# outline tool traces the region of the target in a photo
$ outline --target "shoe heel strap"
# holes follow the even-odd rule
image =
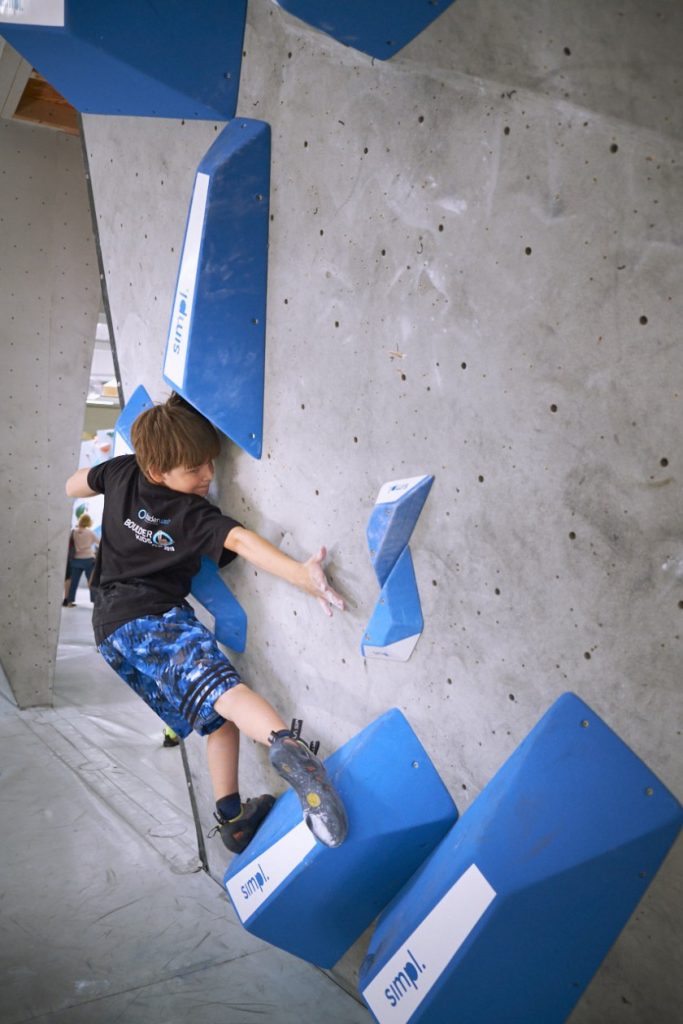
[[[315,756],[320,748],[320,740],[307,741],[302,739],[301,733],[303,725],[303,720],[301,719],[293,718],[292,720],[290,729],[292,737],[304,743]]]

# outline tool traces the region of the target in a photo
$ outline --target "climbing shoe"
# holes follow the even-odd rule
[[[180,741],[180,737],[169,727],[165,727],[163,731],[163,747],[174,747],[179,745]]]
[[[224,844],[230,852],[238,854],[243,852],[274,805],[275,799],[272,795],[264,794],[258,797],[248,799],[242,806],[239,815],[231,819],[225,819],[218,813],[214,811],[214,816],[218,824],[212,828],[208,835],[209,839],[219,832]]]
[[[297,794],[301,805],[304,820],[317,840],[327,847],[337,847],[345,840],[348,829],[348,823],[344,805],[332,785],[322,762],[309,748],[305,742],[291,735],[281,735],[271,734],[269,754],[270,763],[284,780],[288,782]]]

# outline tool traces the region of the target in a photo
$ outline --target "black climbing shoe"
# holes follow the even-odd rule
[[[271,735],[269,757],[271,764],[282,778],[290,784],[299,797],[305,822],[317,840],[327,847],[338,847],[347,836],[348,822],[344,805],[332,785],[322,761],[314,755],[305,742],[292,736],[277,736]]]
[[[243,804],[239,815],[232,819],[224,819],[215,811],[214,816],[218,823],[208,834],[209,839],[219,831],[223,842],[230,852],[238,854],[243,852],[274,805],[275,799],[272,795],[264,794],[258,797],[249,799]]]

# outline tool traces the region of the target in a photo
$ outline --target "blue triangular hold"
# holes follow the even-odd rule
[[[399,3],[394,0],[310,0],[278,0],[279,5],[295,16],[324,32],[340,42],[379,59],[387,59],[406,45],[452,4],[455,0],[403,0]]]
[[[366,657],[383,657],[391,660],[408,661],[423,629],[423,620],[420,601],[410,549],[405,547],[383,586],[371,619],[366,629],[361,645],[361,653]]]
[[[164,379],[218,428],[255,458],[260,458],[262,446],[270,160],[270,128],[263,122],[238,118],[227,126],[204,157],[197,170],[180,263],[164,363]]]
[[[434,480],[432,474],[387,482],[381,488],[366,529],[367,542],[373,567],[380,585],[384,584],[401,553],[408,543]]]
[[[133,423],[140,413],[154,405],[153,401],[143,385],[139,385],[135,390],[117,418],[115,426],[115,440],[114,455],[132,454],[131,430]]]
[[[203,556],[199,572],[193,577],[191,593],[215,618],[215,636],[218,641],[237,652],[244,651],[246,644],[247,614],[221,578],[218,572],[218,566],[209,558]]]

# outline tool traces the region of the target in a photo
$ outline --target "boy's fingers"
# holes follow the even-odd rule
[[[330,589],[326,589],[318,599],[323,605],[327,614],[332,615],[332,607],[336,608],[343,611],[345,607],[343,599],[335,592]]]
[[[327,550],[323,545],[307,562],[313,587],[319,592],[317,597],[326,614],[331,617],[333,607],[344,611],[345,604],[343,599],[330,585],[325,574],[322,564],[327,555]]]
[[[322,547],[308,559],[308,564],[312,566],[320,566],[322,569],[322,564],[327,554],[326,547]]]
[[[340,594],[337,593],[329,583],[322,569],[316,584],[317,588],[321,591],[326,601],[335,607],[344,610],[344,601]]]
[[[325,592],[326,599],[332,606],[344,611],[345,605],[343,598],[335,590],[328,586]]]
[[[305,564],[314,572],[319,569],[322,573],[322,563],[326,555],[326,549],[322,546],[318,551],[318,552],[310,556],[310,557]]]

